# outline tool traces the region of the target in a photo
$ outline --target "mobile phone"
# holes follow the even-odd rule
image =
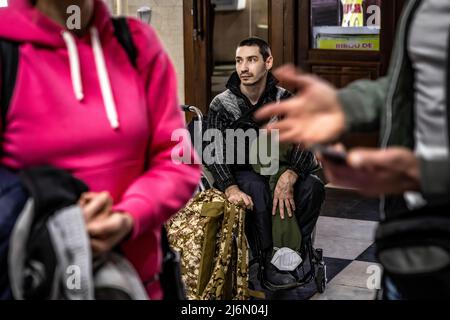
[[[312,148],[314,152],[317,152],[321,154],[326,160],[331,162],[336,165],[340,165],[343,166],[347,165],[347,153],[342,151],[337,151],[330,147],[331,146],[320,145],[322,144],[317,144]]]

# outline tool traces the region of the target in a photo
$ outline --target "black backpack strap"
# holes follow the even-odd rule
[[[126,51],[131,62],[134,67],[138,66],[136,65],[137,56],[137,50],[134,43],[128,24],[126,17],[115,17],[111,19],[114,27],[115,34],[119,42]]]
[[[17,43],[4,40],[0,40],[0,85],[1,83],[0,92],[0,108],[1,110],[0,119],[6,119],[6,115],[8,111],[9,105],[13,94],[17,76],[18,65],[19,59],[19,44]]]
[[[164,294],[164,300],[169,301],[175,301],[186,300],[185,287],[182,278],[180,255],[171,248],[166,228],[167,227],[163,226],[161,232],[161,243],[163,254],[163,259],[162,268],[159,279],[160,280],[160,284]]]

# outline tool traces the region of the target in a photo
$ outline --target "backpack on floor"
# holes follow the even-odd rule
[[[169,221],[167,228],[170,242],[173,248],[181,253],[182,276],[186,289],[187,299],[192,300],[245,300],[249,298],[248,281],[248,246],[245,234],[245,209],[231,204],[222,193],[215,189],[211,189],[197,195],[183,210]]]

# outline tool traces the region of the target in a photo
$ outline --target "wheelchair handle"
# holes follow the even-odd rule
[[[183,112],[190,112],[195,113],[198,118],[199,121],[203,121],[203,115],[202,111],[198,108],[194,106],[186,105],[182,105],[180,106]]]

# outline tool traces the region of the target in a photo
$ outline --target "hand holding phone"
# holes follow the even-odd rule
[[[336,150],[330,146],[328,146],[320,144],[317,144],[312,147],[313,152],[317,152],[321,154],[324,159],[331,162],[336,165],[343,166],[344,166],[348,165],[347,160],[348,154],[345,152]]]

